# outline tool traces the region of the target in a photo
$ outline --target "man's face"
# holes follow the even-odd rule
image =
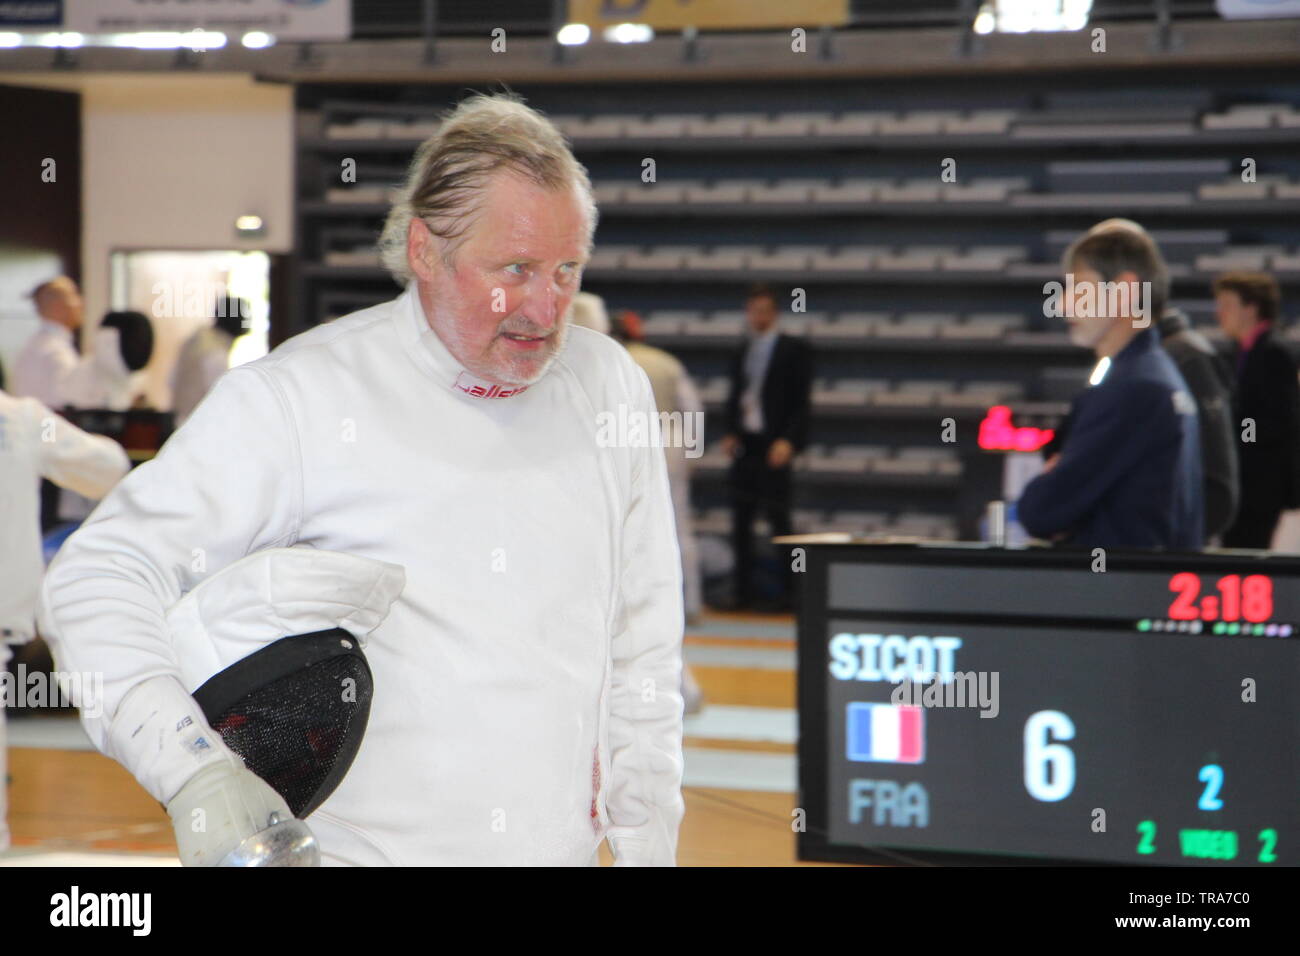
[[[748,300],[746,304],[746,315],[751,328],[756,334],[762,334],[775,324],[777,317],[777,309],[773,300],[765,296],[757,296]]]
[[[482,206],[470,225],[450,267],[443,263],[444,241],[431,235],[422,220],[413,220],[408,239],[408,258],[415,273],[420,300],[431,327],[453,356],[473,375],[503,385],[530,385],[541,379],[560,350],[567,332],[566,311],[580,287],[581,269],[589,255],[589,225],[587,211],[574,190],[547,190],[509,172],[498,173],[488,182]]]
[[[1101,291],[1102,275],[1078,262],[1072,267],[1073,281],[1073,296],[1064,300],[1064,309],[1069,328],[1070,340],[1077,346],[1094,349],[1116,321],[1128,321],[1108,314],[1105,295]]]
[[[1257,322],[1257,311],[1255,306],[1243,303],[1238,292],[1231,291],[1219,291],[1215,297],[1217,321],[1226,335],[1233,340],[1239,342],[1244,340]]]
[[[39,313],[45,318],[74,331],[82,326],[84,308],[83,302],[76,285],[70,279],[64,277],[52,281],[48,287],[41,294],[37,304]]]

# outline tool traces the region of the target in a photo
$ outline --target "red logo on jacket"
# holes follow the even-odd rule
[[[453,384],[453,388],[473,397],[495,399],[511,397],[526,390],[531,386],[504,386],[494,383],[486,382],[471,375],[467,372],[461,372]]]

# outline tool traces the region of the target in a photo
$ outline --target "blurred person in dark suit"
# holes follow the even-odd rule
[[[1241,477],[1241,504],[1236,520],[1224,535],[1225,547],[1269,549],[1282,510],[1300,505],[1300,384],[1295,361],[1274,334],[1279,314],[1279,287],[1271,275],[1236,272],[1222,275],[1213,284],[1218,322],[1227,336],[1236,344],[1237,398],[1235,420]]]
[[[1205,337],[1193,329],[1185,312],[1167,303],[1156,323],[1162,347],[1174,361],[1197,404],[1204,485],[1206,542],[1215,543],[1232,523],[1238,509],[1240,485],[1232,404],[1235,377],[1227,364]],[[1127,229],[1151,237],[1139,223],[1128,219],[1114,218],[1099,223],[1089,230],[1089,235],[1113,229]]]
[[[1166,548],[1199,549],[1203,544],[1204,511],[1197,406],[1172,359],[1160,346],[1160,333],[1152,317],[1163,315],[1169,288],[1168,270],[1157,247],[1145,233],[1122,229],[1087,234],[1071,246],[1063,259],[1067,280],[1062,301],[1074,343],[1091,348],[1099,361],[1093,384],[1074,400],[1069,428],[1059,454],[1048,459],[1045,471],[1027,485],[1018,503],[1018,520],[1034,536],[1074,547]]]
[[[730,386],[725,415],[724,451],[732,459],[729,480],[732,503],[732,541],[735,558],[734,607],[752,607],[755,599],[753,521],[760,511],[765,515],[774,537],[791,533],[792,459],[806,445],[811,399],[811,351],[803,340],[778,332],[779,306],[772,288],[760,285],[752,288],[745,303],[750,333],[746,346],[735,354],[730,371]],[[775,608],[787,608],[792,600],[790,568],[786,560],[782,577],[785,592],[776,599]]]

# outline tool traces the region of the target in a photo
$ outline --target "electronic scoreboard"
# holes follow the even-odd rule
[[[1246,552],[1179,554],[1042,550],[807,543],[799,633],[799,777],[805,825],[798,838],[800,859],[887,863],[1038,862],[1284,866],[1300,864],[1300,560]]]

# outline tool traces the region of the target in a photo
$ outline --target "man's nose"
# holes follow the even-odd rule
[[[548,330],[557,326],[560,317],[561,293],[552,280],[542,280],[541,285],[532,296],[527,314],[534,324]]]

